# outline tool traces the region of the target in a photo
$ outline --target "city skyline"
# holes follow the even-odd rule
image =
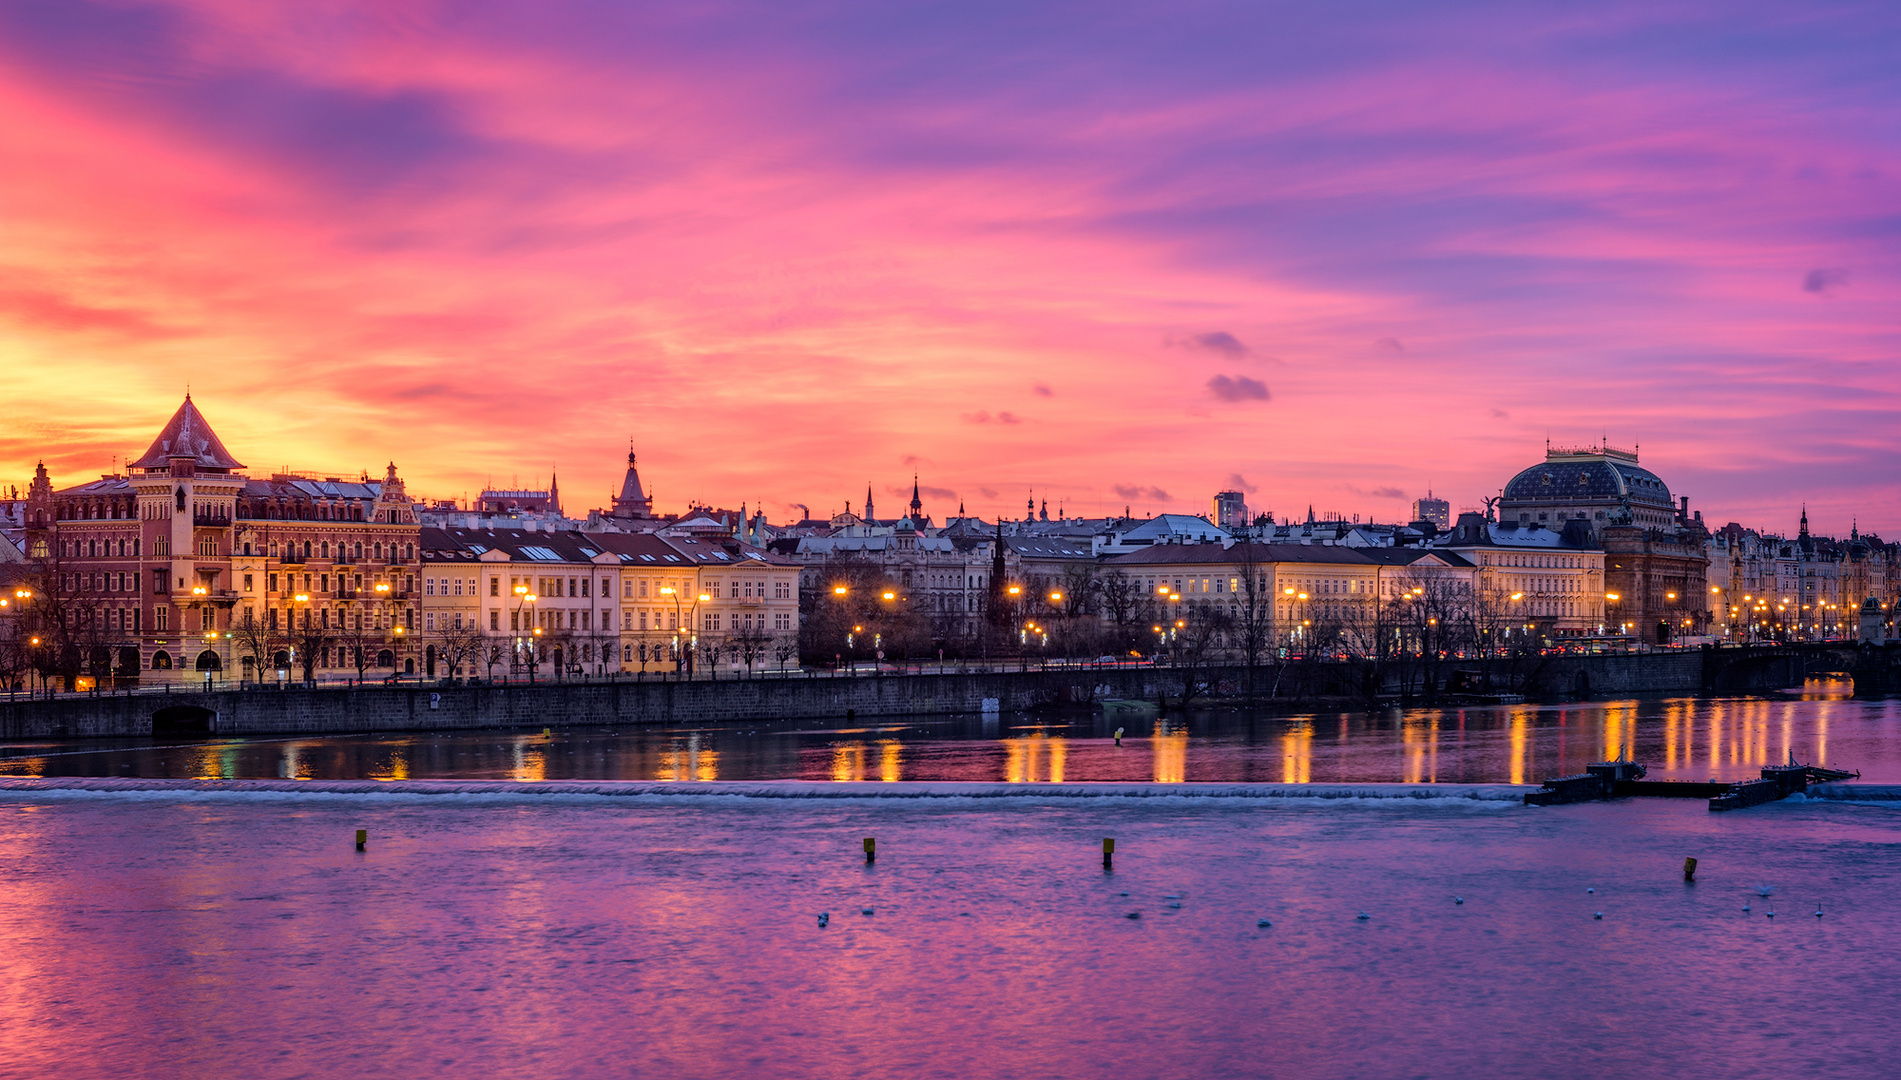
[[[4,222],[13,245],[0,266],[0,346],[18,406],[0,442],[0,469],[21,483],[39,458],[74,480],[136,452],[190,384],[232,442],[289,456],[268,466],[347,475],[397,456],[415,491],[445,498],[558,470],[577,503],[604,503],[632,437],[662,501],[824,508],[905,491],[918,471],[932,512],[1015,513],[1028,493],[1082,514],[1205,512],[1213,492],[1233,487],[1280,516],[1315,507],[1397,521],[1426,489],[1474,505],[1553,442],[1630,445],[1717,520],[1788,532],[1804,504],[1818,533],[1901,529],[1869,513],[1894,503],[1895,340],[1890,58],[1895,14],[1854,8],[1600,6],[1589,13],[1481,5],[1435,11],[1111,8],[726,10],[669,19],[608,6],[554,5],[519,19],[502,10],[252,13],[206,4],[13,6],[0,17]]]
[[[882,520],[895,520],[908,512],[908,499],[921,493],[924,516],[941,524],[961,515],[931,500],[954,499],[970,517],[1015,522],[1039,517],[1114,518],[1122,516],[1122,509],[1103,507],[1093,512],[1066,503],[1062,495],[1038,495],[1026,488],[1026,502],[1012,505],[1006,494],[979,487],[983,501],[974,507],[962,495],[921,482],[914,473],[911,485],[881,485],[874,480],[866,494],[894,512],[877,511]],[[862,497],[826,503],[769,498],[758,501],[715,497],[705,499],[655,500],[652,473],[647,473],[647,495],[657,516],[681,516],[695,508],[731,510],[742,504],[767,513],[767,520],[791,525],[797,514],[775,515],[768,507],[811,512],[812,518],[825,519],[839,512],[860,516],[869,509]],[[1243,489],[1248,520],[1270,512],[1276,524],[1311,520],[1401,524],[1414,519],[1411,510],[1418,499],[1433,499],[1431,488],[1408,498],[1406,511],[1386,517],[1311,503],[1278,508],[1254,501],[1257,496]],[[511,470],[505,482],[486,475],[482,489],[445,494],[420,490],[412,493],[418,504],[446,501],[474,510],[480,495],[504,495],[532,492],[546,493],[558,474],[552,472],[524,481],[520,473]],[[1147,502],[1139,509],[1127,498],[1124,504],[1135,518],[1184,513],[1215,522],[1210,500],[1235,494],[1231,489],[1210,490],[1196,508],[1194,495],[1170,500],[1171,506],[1156,507]],[[298,469],[292,466],[254,465],[243,471],[258,478],[278,474],[310,478],[373,479],[377,469]],[[570,484],[557,494],[565,514],[576,519],[611,508],[615,495],[592,496]],[[1709,508],[1719,518],[1705,523],[1712,530],[1730,522],[1765,535],[1794,535],[1778,524],[1742,521],[1718,508]],[[1490,511],[1485,502],[1504,492],[1503,481],[1492,494],[1468,501],[1450,500],[1450,512]],[[94,476],[82,460],[73,475],[51,474],[61,489],[86,482]],[[1810,518],[1814,515],[1805,501],[1795,511],[1802,526],[1826,537],[1836,532]],[[1857,512],[1841,535],[1856,531],[1872,536],[1883,531]],[[121,475],[139,451],[114,456],[111,475]],[[35,457],[35,470],[64,457],[56,451]],[[1572,448],[1552,442],[1543,448],[1545,454],[1564,453]],[[392,466],[405,448],[397,447],[384,455]],[[1600,443],[1574,448],[1594,452],[1610,444]],[[1537,464],[1542,458],[1525,461],[1514,473]],[[17,497],[25,495],[26,484],[13,484]],[[625,462],[630,466],[637,451],[630,450]],[[1611,452],[1635,454],[1613,447]],[[1706,507],[1694,506],[1700,516]]]

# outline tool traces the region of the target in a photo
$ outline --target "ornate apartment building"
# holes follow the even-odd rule
[[[1847,540],[1813,536],[1804,510],[1795,537],[1757,532],[1732,523],[1715,532],[1707,543],[1711,605],[1717,631],[1733,638],[1788,638],[1809,639],[1866,636],[1878,629],[1880,638],[1892,637],[1895,606],[1901,602],[1901,547],[1852,529]],[[1871,617],[1877,627],[1864,630],[1863,624]]]
[[[422,644],[425,675],[491,677],[539,672],[553,677],[618,673],[764,669],[793,657],[799,620],[798,566],[729,536],[524,529],[428,528],[422,531]]]
[[[278,474],[265,479],[248,477],[188,396],[146,452],[118,473],[58,491],[41,465],[26,498],[24,547],[36,587],[25,616],[36,667],[83,679],[197,680],[208,674],[269,678],[271,673],[342,668],[413,671],[416,653],[404,636],[414,630],[418,525],[393,463],[380,482]]]

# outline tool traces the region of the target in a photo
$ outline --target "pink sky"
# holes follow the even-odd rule
[[[1212,491],[1245,485],[1254,509],[1339,511],[1397,520],[1425,489],[1473,505],[1556,442],[1627,445],[1708,518],[1787,530],[1805,500],[1818,531],[1901,530],[1896,498],[1901,131],[1901,8],[1843,4],[1291,4],[241,3],[21,0],[0,22],[0,355],[13,405],[0,437],[0,476],[23,485],[38,457],[70,484],[143,450],[187,387],[235,454],[252,466],[340,473],[397,462],[414,493],[443,498],[560,473],[570,512],[603,503],[632,440],[663,510],[693,501],[829,511],[873,487],[884,511],[920,472],[930,512],[1019,513],[1029,491],[1079,512],[1205,511]]]

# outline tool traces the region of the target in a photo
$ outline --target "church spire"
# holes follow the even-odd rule
[[[1809,536],[1809,524],[1806,512],[1805,503],[1802,508],[1799,530],[1799,536]]]
[[[867,524],[873,521],[874,515],[872,488],[868,480],[867,487],[867,493],[864,505],[864,512],[863,517]]]
[[[620,519],[641,520],[651,518],[652,500],[644,491],[637,469],[637,458],[630,441],[630,448],[627,458],[627,466],[620,492],[612,501],[612,516]]]
[[[922,507],[917,473],[914,473],[914,479],[913,492],[909,506],[911,518],[915,521],[922,521]]]

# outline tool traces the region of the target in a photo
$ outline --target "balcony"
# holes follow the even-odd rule
[[[190,588],[176,589],[172,592],[173,602],[182,605],[187,605],[196,602],[215,602],[228,604],[240,598],[241,593],[231,589],[209,589],[202,593],[195,592]]]

